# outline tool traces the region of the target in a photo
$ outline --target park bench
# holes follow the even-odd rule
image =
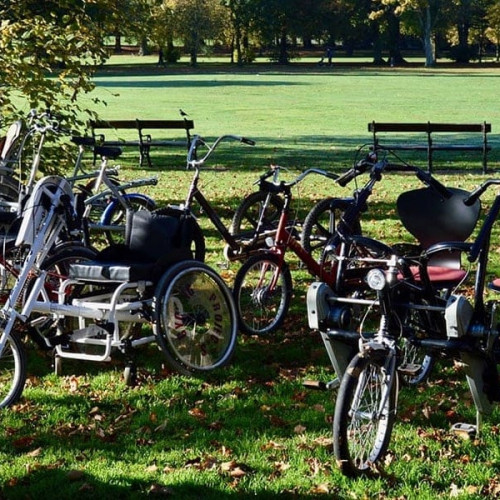
[[[417,151],[423,151],[427,152],[428,171],[433,172],[433,151],[477,151],[482,152],[482,165],[483,173],[487,172],[487,154],[491,149],[487,141],[487,134],[491,132],[491,124],[486,122],[480,123],[396,123],[378,122],[372,121],[368,126],[368,131],[373,134],[373,147],[381,149]],[[384,142],[387,138],[386,133],[398,133],[402,134],[413,133],[419,133],[424,134],[422,141],[411,143],[407,142],[407,137],[401,140],[390,143]],[[477,140],[465,142],[464,134],[476,134]],[[435,140],[437,134],[442,134],[439,140]]]
[[[140,165],[143,166],[146,162],[148,167],[152,167],[150,152],[152,147],[182,147],[188,150],[191,142],[191,131],[194,127],[194,122],[188,119],[168,120],[155,120],[157,119],[145,120],[136,119],[134,120],[95,120],[90,122],[89,125],[92,135],[98,144],[107,146],[130,147],[138,147],[140,156]],[[183,130],[184,134],[180,137],[166,137],[165,130]],[[102,132],[108,130],[114,130],[113,138],[108,137]],[[134,135],[125,133],[121,138],[118,131],[128,131],[134,131]],[[152,133],[154,131],[158,132],[157,136]]]

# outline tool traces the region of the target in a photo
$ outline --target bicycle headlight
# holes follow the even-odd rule
[[[387,281],[385,274],[382,270],[378,269],[373,269],[369,271],[366,277],[366,281],[369,287],[374,290],[381,291],[385,286]]]

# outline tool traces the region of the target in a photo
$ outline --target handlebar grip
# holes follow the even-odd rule
[[[417,176],[421,181],[425,183],[446,199],[449,199],[452,195],[451,191],[444,185],[436,179],[430,175],[421,170],[417,170]]]
[[[358,175],[358,171],[354,168],[352,168],[345,173],[339,176],[336,180],[339,185],[343,187],[345,186],[353,179]]]
[[[245,137],[241,137],[241,142],[245,143],[246,144],[251,146],[255,146],[256,142],[253,140]]]
[[[469,206],[473,205],[480,197],[484,192],[487,188],[483,185],[481,185],[481,186],[477,188],[472,192],[465,198],[463,200],[464,205]]]

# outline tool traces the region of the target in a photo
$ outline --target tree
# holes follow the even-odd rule
[[[500,61],[500,1],[498,0],[496,2],[489,6],[488,10],[487,8],[486,18],[488,22],[488,27],[486,31],[486,36],[495,44],[496,60],[497,62]]]
[[[446,4],[445,0],[381,0],[381,4],[391,5],[394,9],[394,14],[398,16],[408,15],[416,18],[420,29],[420,35],[423,42],[425,57],[425,66],[429,67],[434,65],[436,60],[435,45],[435,32],[437,24],[440,18],[441,11]]]
[[[253,58],[250,53],[249,40],[251,33],[251,25],[253,17],[253,9],[252,0],[221,0],[221,4],[228,10],[228,20],[229,44],[231,48],[231,62],[233,62],[235,52],[236,58],[236,62],[240,65],[251,61]]]
[[[92,78],[95,68],[107,58],[102,46],[102,34],[96,27],[87,13],[84,3],[70,0],[45,1],[41,10],[39,3],[22,0],[15,2],[2,2],[0,12],[2,20],[0,37],[1,71],[0,104],[4,120],[8,122],[25,116],[26,108],[49,109],[59,117],[64,128],[73,129],[81,127],[85,121],[84,115],[93,114],[80,104],[80,97],[94,89]]]
[[[172,36],[182,38],[184,41],[185,50],[190,54],[190,65],[196,66],[199,52],[207,40],[214,40],[219,37],[222,29],[221,19],[225,13],[224,7],[220,5],[220,0],[164,0],[167,6],[172,12],[172,16],[173,26],[175,30]]]

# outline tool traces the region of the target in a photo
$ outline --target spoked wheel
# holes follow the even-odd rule
[[[69,277],[69,268],[71,264],[91,260],[95,257],[96,252],[88,247],[76,244],[68,244],[54,250],[42,263],[40,267],[47,273],[45,278],[44,285],[40,291],[39,296],[35,299],[45,302],[59,302],[59,286]],[[41,335],[46,335],[56,328],[57,323],[51,314],[40,314],[35,311],[31,314],[27,324],[31,326]],[[66,302],[73,296],[80,294],[83,288],[82,286],[66,287],[66,296],[63,300]],[[27,284],[23,296],[23,301],[28,300],[37,277],[33,277]],[[69,317],[58,320],[60,324],[68,324],[74,319]],[[55,367],[56,372],[61,367],[61,359]]]
[[[349,476],[355,476],[372,471],[377,463],[387,451],[395,419],[398,386],[397,375],[389,373],[386,369],[385,363],[387,359],[383,353],[372,353],[357,354],[350,363],[342,379],[336,403],[333,426],[333,434],[334,454],[343,473]]]
[[[220,276],[207,265],[196,261],[183,261],[171,267],[162,277],[156,288],[154,300],[154,333],[169,365],[178,372],[187,375],[201,375],[227,364],[232,358],[236,344],[237,328],[237,321],[233,298],[229,290]]]
[[[26,379],[26,356],[23,344],[17,335],[11,333],[7,339],[4,349],[0,354],[0,408],[6,407],[15,403],[20,397],[23,391]],[[0,338],[3,336],[0,333]]]
[[[242,331],[249,334],[267,334],[280,327],[289,309],[293,286],[290,271],[286,263],[280,264],[278,257],[272,254],[253,255],[245,262],[236,275],[233,292],[238,313],[239,326]]]
[[[345,211],[352,204],[349,200],[334,198],[329,198],[319,201],[309,212],[304,221],[301,237],[301,245],[319,262],[326,244],[335,233],[338,225]],[[350,229],[350,234],[361,235],[361,226],[358,219]]]
[[[248,255],[248,251],[254,250],[266,246],[265,237],[272,235],[276,231],[284,202],[279,196],[273,193],[267,193],[263,191],[256,191],[245,197],[235,211],[229,230],[236,240],[242,244],[241,252],[235,251],[228,245],[225,246],[224,252],[227,259],[232,260],[235,258],[240,259]]]
[[[260,221],[262,230],[276,230],[284,202],[278,195],[261,191],[256,191],[245,198],[235,211],[230,228],[230,233],[238,237],[247,238],[253,237]]]

